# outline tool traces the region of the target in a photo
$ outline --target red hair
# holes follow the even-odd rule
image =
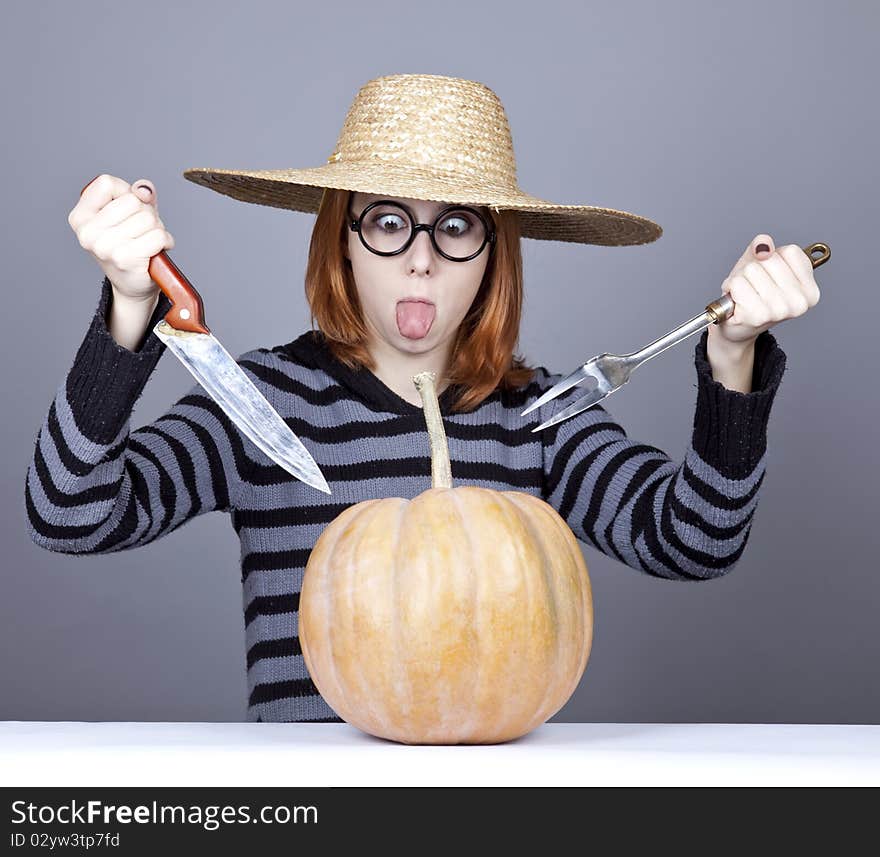
[[[523,298],[522,261],[518,221],[514,212],[489,212],[496,230],[496,243],[473,303],[457,331],[445,380],[462,388],[452,407],[453,411],[471,410],[498,388],[513,389],[531,382],[535,371],[513,352],[518,340]],[[305,279],[305,290],[311,313],[312,329],[317,324],[334,356],[355,371],[363,366],[373,370],[375,364],[366,346],[368,338],[350,264],[342,252],[347,233],[349,191],[328,188],[324,192],[312,233]]]

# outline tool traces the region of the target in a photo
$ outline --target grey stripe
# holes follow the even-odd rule
[[[716,539],[708,536],[698,528],[691,524],[685,523],[678,518],[673,510],[670,515],[673,528],[683,543],[697,550],[715,557],[719,557],[731,554],[740,546],[746,536],[745,529],[738,534],[727,539]]]
[[[53,485],[66,485],[68,493],[72,494],[87,488],[111,483],[117,479],[121,468],[121,460],[117,459],[103,462],[94,466],[87,476],[79,476],[68,470],[63,463],[48,426],[48,422],[44,422],[38,441],[40,450],[46,462],[47,467],[53,477]]]
[[[571,477],[573,469],[581,464],[584,459],[601,446],[614,442],[616,443],[601,454],[598,460],[594,461],[585,477],[589,479],[591,473],[595,473],[600,461],[603,461],[634,443],[624,438],[615,429],[603,429],[581,440],[568,456],[563,468],[561,477],[557,486],[551,495],[551,501],[560,502]],[[544,467],[546,476],[549,478],[557,463],[556,459],[565,443],[573,437],[574,432],[569,431],[563,438],[562,431],[552,446],[547,451]]]
[[[38,515],[47,523],[68,526],[90,526],[107,517],[108,513],[121,498],[126,502],[128,495],[124,480],[116,501],[110,499],[64,509],[60,509],[48,499],[37,475],[32,458],[26,477]],[[78,477],[63,467],[46,423],[45,422],[38,441],[55,487],[60,490],[62,484],[68,494],[72,495],[92,487],[101,486],[117,480],[122,467],[122,458],[95,467],[88,476]],[[97,546],[107,533],[115,527],[124,510],[124,502],[115,508],[113,513],[97,531],[87,537],[62,539],[50,539],[40,536],[40,543],[52,549],[70,552],[90,552]]]
[[[639,468],[649,461],[666,460],[655,453],[644,452],[616,465],[616,469],[601,500],[597,520],[593,528],[596,539],[604,553],[614,555],[606,539],[604,531],[617,511],[617,507]],[[632,442],[621,440],[602,452],[588,472],[587,490],[582,492],[576,505],[580,511],[573,510],[572,516],[580,528],[593,496],[598,478],[602,476],[608,462],[630,446]],[[627,504],[626,517],[631,520],[631,514],[634,504],[645,490],[644,483]],[[678,467],[674,462],[670,461],[653,474],[652,485],[660,473],[674,472]]]
[[[54,504],[47,496],[34,466],[28,468],[26,478],[35,506],[43,521],[51,525],[74,526],[85,526],[96,523],[107,516],[114,503],[112,498],[88,503],[73,507],[60,507]],[[69,490],[70,495],[78,492],[79,488],[75,490]]]
[[[690,444],[686,454],[688,463],[696,475],[705,483],[711,486],[716,490],[732,498],[742,497],[750,492],[766,468],[767,454],[766,450],[752,472],[747,476],[741,479],[732,479],[722,475],[719,471],[703,460]]]
[[[276,613],[259,616],[247,627],[246,639],[248,648],[258,642],[298,635],[298,615],[288,611],[287,613]]]
[[[654,527],[659,543],[666,554],[677,566],[688,573],[707,578],[717,575],[718,571],[698,564],[685,557],[682,553],[668,543],[661,532],[659,524],[663,504],[666,498],[666,492],[672,489],[668,484],[661,487],[654,498]],[[721,555],[712,551],[712,540],[701,537],[700,543],[690,546],[716,556]],[[745,537],[745,530],[734,542],[729,551],[725,549],[724,553],[732,553]]]
[[[683,477],[675,483],[675,495],[680,502],[709,524],[726,527],[737,525],[747,517],[755,507],[761,495],[760,490],[740,510],[721,510],[701,498],[687,482]],[[749,492],[746,491],[735,495],[723,490],[721,484],[708,483],[709,487],[733,499],[738,499]],[[756,469],[757,476],[749,482],[755,482],[760,476],[761,468]],[[688,462],[698,454],[694,452],[688,452]]]
[[[255,707],[255,711],[259,713],[263,721],[287,721],[293,719],[314,719],[325,717],[336,716],[334,712],[321,697],[307,697],[293,700],[278,700]]]
[[[653,489],[657,482],[664,482],[671,478],[679,467],[671,461],[657,469],[645,483],[632,495],[615,519],[611,537],[615,547],[627,561],[632,568],[641,570],[631,539],[633,520],[633,512],[636,504],[644,493]],[[597,531],[597,536],[605,545],[604,531],[608,525],[605,521]],[[615,496],[619,498],[624,492],[618,490],[617,486],[612,483]],[[641,462],[652,459],[648,457]],[[634,461],[639,461],[637,457]]]
[[[260,658],[248,671],[248,676],[256,683],[276,682],[307,678],[309,678],[303,655],[291,655],[282,657]]]
[[[644,561],[647,566],[658,576],[672,580],[679,580],[683,579],[681,576],[671,571],[661,562],[654,558],[647,545],[644,533],[640,533],[636,540],[634,547],[637,553]],[[643,570],[639,565],[639,570]]]

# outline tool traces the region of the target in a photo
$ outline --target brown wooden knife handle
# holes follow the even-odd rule
[[[177,330],[207,334],[211,332],[205,323],[202,298],[198,292],[163,250],[151,258],[148,269],[150,276],[172,303],[172,306],[164,317],[166,322]]]
[[[151,278],[173,304],[163,319],[176,330],[207,334],[211,332],[205,323],[203,302],[199,293],[163,250],[150,259],[148,271]],[[93,178],[81,191],[81,195],[94,180]]]

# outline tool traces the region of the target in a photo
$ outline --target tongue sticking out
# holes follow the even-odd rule
[[[411,339],[420,339],[426,335],[434,320],[436,308],[431,304],[413,301],[402,301],[397,304],[397,323],[401,335]]]

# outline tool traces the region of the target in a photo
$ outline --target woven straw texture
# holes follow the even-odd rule
[[[310,213],[317,212],[325,187],[408,198],[486,206],[495,211],[516,211],[523,237],[600,245],[627,245],[648,243],[661,237],[662,227],[647,218],[621,210],[597,206],[558,204],[528,194],[518,187],[512,137],[505,110],[496,93],[480,82],[438,75],[404,74],[378,77],[360,88],[345,118],[335,146],[325,165],[296,169],[239,170],[195,167],[184,171],[184,178],[240,201]]]

